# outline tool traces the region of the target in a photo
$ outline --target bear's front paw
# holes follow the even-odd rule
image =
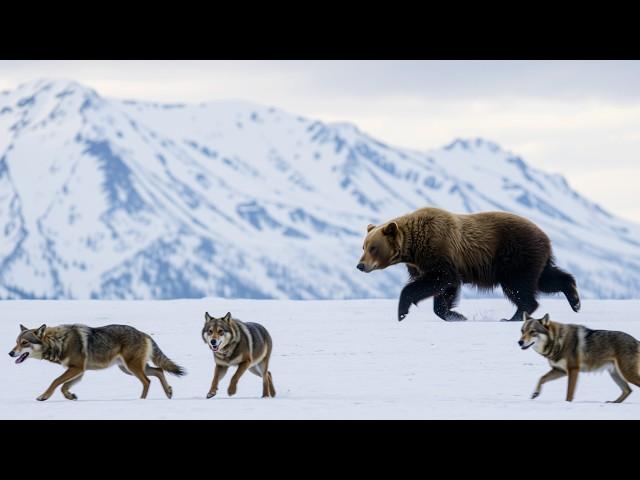
[[[229,396],[233,396],[236,392],[237,390],[237,386],[235,385],[230,385],[227,391]]]
[[[214,397],[216,395],[216,391],[211,391],[207,393],[206,398],[208,399]]]
[[[38,399],[35,400],[41,401],[45,401],[50,397],[44,394],[43,394],[36,398]]]

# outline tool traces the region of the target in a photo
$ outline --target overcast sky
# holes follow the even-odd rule
[[[198,102],[222,99],[238,99],[279,107],[294,113],[327,121],[349,121],[373,136],[390,144],[423,150],[440,147],[458,137],[482,137],[501,144],[504,148],[522,156],[530,165],[565,175],[573,187],[615,214],[640,222],[640,206],[637,183],[640,178],[640,61],[598,61],[278,61],[0,61],[0,89],[10,89],[22,82],[44,77],[69,78],[95,88],[103,96],[173,102]]]

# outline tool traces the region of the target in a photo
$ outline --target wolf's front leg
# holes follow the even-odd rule
[[[238,367],[231,380],[228,389],[228,396],[232,396],[236,393],[237,389],[237,384],[240,378],[246,371],[250,365],[250,361],[247,360],[239,364]]]
[[[540,395],[541,391],[542,385],[549,381],[564,377],[567,373],[559,369],[554,368],[540,378],[535,390],[530,399],[535,399]]]
[[[216,364],[215,366],[213,380],[209,391],[206,398],[211,398],[216,395],[218,387],[219,382],[225,375],[229,367]]]
[[[63,384],[61,390],[64,396],[69,400],[77,400],[77,396],[73,393],[69,391],[70,387],[76,384],[82,379],[83,375],[80,375],[75,378],[74,379]]]
[[[578,377],[579,369],[574,367],[568,369],[568,385],[566,401],[571,401],[573,400]]]
[[[71,367],[60,376],[54,380],[47,390],[41,395],[36,399],[39,401],[44,401],[48,399],[54,392],[56,388],[60,385],[68,382],[83,374],[84,370],[81,368],[75,367]]]

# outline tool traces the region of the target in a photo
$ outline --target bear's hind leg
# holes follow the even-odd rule
[[[522,321],[524,312],[531,314],[538,308],[538,303],[535,297],[536,289],[532,286],[524,283],[516,284],[508,284],[503,282],[501,284],[504,294],[516,305],[517,309],[513,316],[509,319],[503,319],[500,321]]]
[[[459,285],[455,285],[448,287],[443,293],[434,296],[434,311],[436,315],[446,321],[465,321],[466,317],[457,312],[451,310],[457,303],[459,297],[460,287]]]
[[[546,293],[551,293],[562,292],[566,297],[572,309],[577,313],[580,308],[580,300],[576,285],[575,278],[570,274],[555,266],[552,262],[548,262],[542,272],[538,281],[538,287],[541,292]]]

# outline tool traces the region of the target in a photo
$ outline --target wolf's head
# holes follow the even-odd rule
[[[539,319],[535,319],[525,312],[523,315],[523,320],[524,322],[521,331],[521,337],[517,344],[524,350],[532,346],[539,353],[543,352],[551,339],[550,331],[549,329],[551,321],[548,313],[544,315],[544,317]]]
[[[43,325],[36,329],[29,329],[20,324],[21,332],[17,338],[15,347],[8,353],[12,357],[18,357],[15,362],[16,364],[20,364],[30,356],[37,359],[41,359],[42,357],[43,336],[47,326],[43,324]]]
[[[213,352],[217,352],[221,350],[231,342],[233,337],[233,331],[231,325],[233,321],[231,314],[229,312],[224,316],[220,318],[216,318],[209,315],[208,312],[205,312],[205,323],[202,332],[202,337],[206,344],[211,348]]]
[[[363,247],[363,254],[359,261],[357,268],[362,271],[368,273],[377,269],[383,269],[400,262],[401,246],[401,232],[396,222],[390,222],[380,226],[368,225]]]

